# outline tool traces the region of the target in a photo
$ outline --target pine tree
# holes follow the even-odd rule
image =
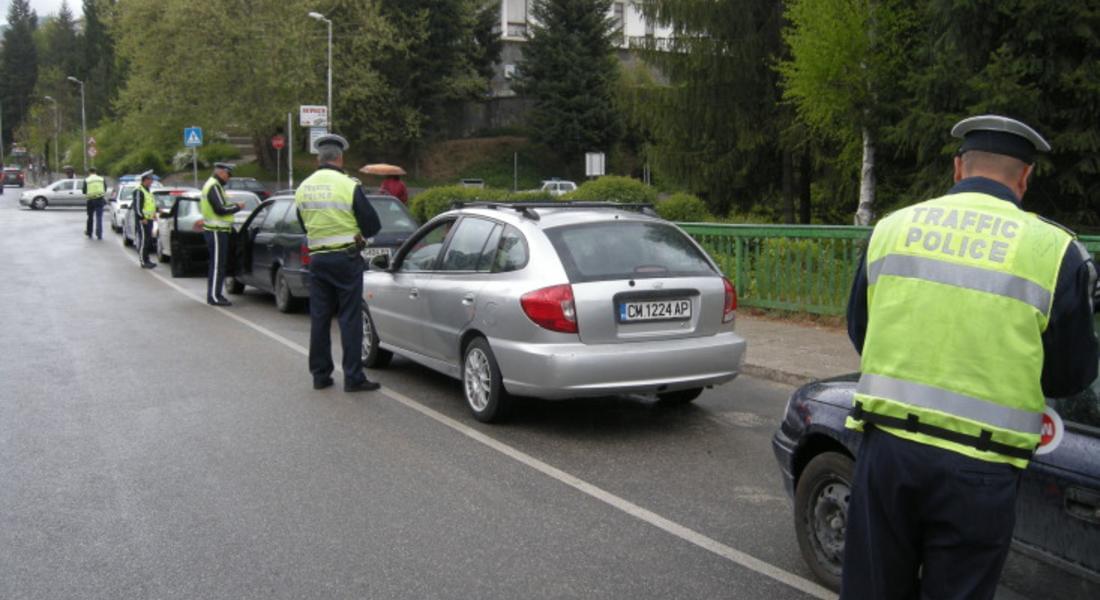
[[[89,127],[94,127],[103,116],[111,114],[111,106],[117,95],[120,79],[115,63],[114,42],[110,34],[104,17],[110,15],[114,8],[114,0],[83,0],[83,29],[79,39],[79,46],[81,50],[81,63],[79,67],[81,78],[86,81],[87,115]]]
[[[608,16],[611,0],[538,0],[533,8],[534,23],[530,39],[523,49],[523,58],[518,67],[516,90],[535,102],[528,120],[533,139],[553,149],[570,168],[579,170],[584,153],[591,151],[609,151],[622,134],[622,120],[615,107],[614,98],[619,75],[619,67],[612,39],[615,30]]]
[[[8,27],[3,36],[3,47],[0,51],[0,80],[3,84],[0,88],[0,101],[3,111],[3,139],[0,143],[10,144],[14,138],[13,133],[25,121],[33,103],[33,95],[38,73],[38,59],[35,41],[35,32],[37,28],[37,14],[30,8],[28,0],[12,0],[7,17]]]

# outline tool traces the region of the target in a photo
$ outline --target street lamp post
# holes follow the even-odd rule
[[[60,127],[59,108],[59,102],[50,96],[44,96],[44,99],[53,103],[55,115],[54,149],[55,157],[55,168],[54,172],[59,173],[60,171],[58,136]],[[52,181],[52,176],[47,178]]]
[[[317,12],[311,12],[307,15],[314,19],[325,22],[327,26],[328,38],[328,51],[327,90],[328,131],[333,131],[333,126],[334,120],[333,116],[332,93],[332,21],[321,14]]]
[[[88,170],[88,162],[87,141],[86,128],[85,105],[85,89],[84,82],[72,76],[68,76],[67,79],[79,85],[81,94],[81,113],[82,127],[83,157],[84,173],[87,174]]]

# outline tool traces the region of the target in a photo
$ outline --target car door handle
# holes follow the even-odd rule
[[[409,297],[413,299],[415,299],[419,297],[419,292],[418,288],[411,288],[409,292]]]
[[[1067,513],[1076,518],[1092,523],[1100,523],[1100,493],[1094,491],[1077,488],[1069,488],[1066,493],[1065,500],[1065,509]]]
[[[475,299],[475,295],[472,293],[468,293],[464,295],[461,301],[463,305],[472,305]]]

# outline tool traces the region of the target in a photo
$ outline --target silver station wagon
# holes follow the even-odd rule
[[[443,214],[421,227],[392,257],[376,256],[364,276],[364,363],[372,369],[386,366],[394,352],[462,381],[466,400],[476,419],[489,422],[506,414],[512,395],[554,399],[634,393],[654,394],[665,403],[688,403],[705,389],[737,377],[747,344],[734,330],[736,299],[734,288],[700,246],[673,224],[645,213],[646,209],[605,203],[560,203],[470,204]]]

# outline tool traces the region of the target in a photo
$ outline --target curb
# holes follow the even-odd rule
[[[798,387],[819,379],[818,377],[814,377],[803,373],[796,373],[767,366],[754,364],[746,362],[742,366],[742,373],[751,376],[768,380],[779,383]]]

